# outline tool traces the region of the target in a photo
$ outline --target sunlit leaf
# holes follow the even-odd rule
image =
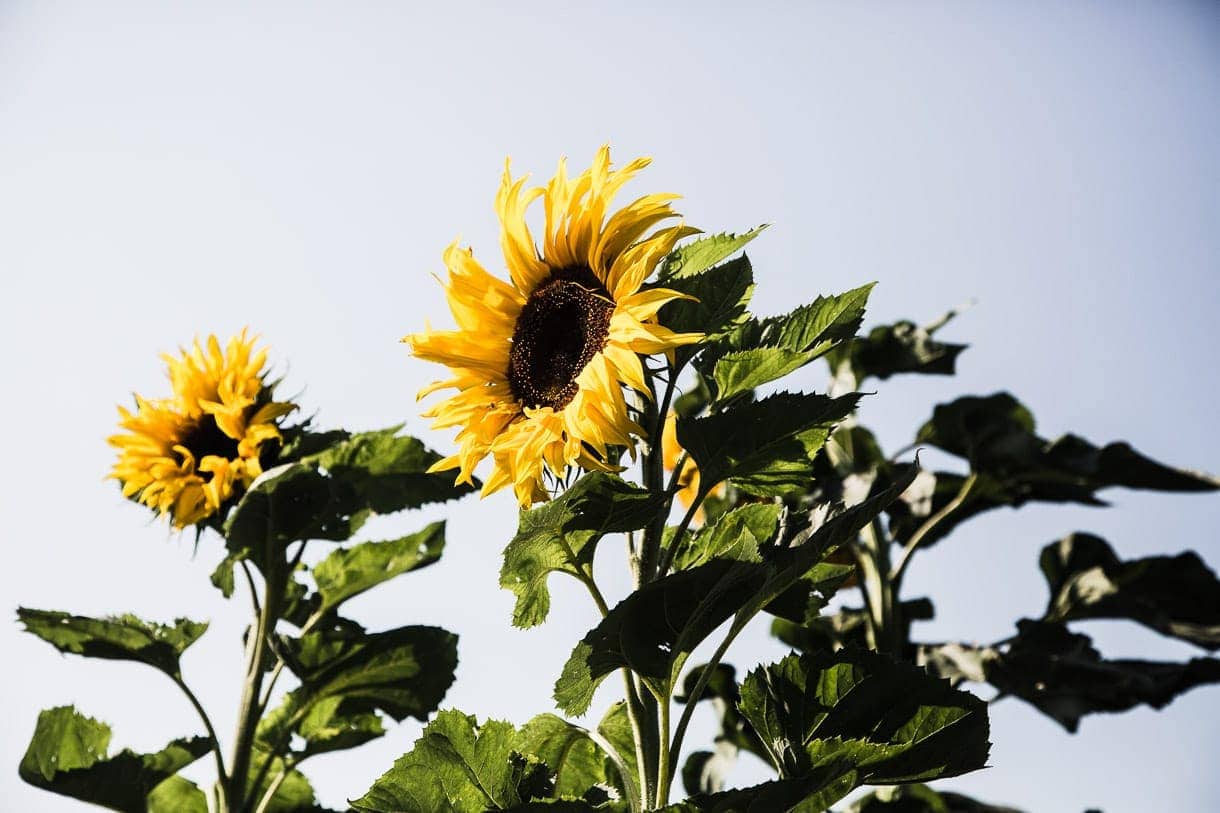
[[[333,609],[348,599],[401,574],[431,565],[439,560],[445,543],[444,536],[445,522],[434,522],[418,533],[385,542],[367,542],[335,550],[313,568],[313,574],[321,599],[321,612]]]

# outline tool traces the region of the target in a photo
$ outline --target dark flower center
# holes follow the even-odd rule
[[[576,379],[588,363],[606,345],[614,303],[607,291],[591,270],[584,266],[553,271],[550,278],[531,294],[516,321],[509,358],[508,381],[515,398],[524,406],[562,408],[574,398],[578,390]]]
[[[197,464],[206,456],[215,455],[232,461],[238,457],[238,441],[231,438],[220,429],[212,415],[204,414],[196,423],[180,440],[180,444],[189,449],[194,456]],[[206,482],[212,475],[208,472],[197,472]]]

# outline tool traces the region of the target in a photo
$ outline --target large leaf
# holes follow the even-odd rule
[[[549,612],[550,598],[546,580],[555,571],[578,577],[584,568],[590,568],[597,543],[603,535],[641,529],[653,518],[663,503],[663,498],[626,482],[614,475],[595,472],[584,476],[561,496],[539,507],[521,512],[518,531],[505,550],[499,584],[516,595],[513,619],[514,626],[526,628],[542,623]]]
[[[327,515],[332,501],[332,484],[328,478],[309,465],[294,462],[269,470],[257,478],[226,519],[224,528],[227,544],[231,551],[248,556],[261,568],[266,568],[268,555],[290,542],[314,536]]]
[[[895,374],[909,373],[939,375],[954,375],[956,358],[968,345],[937,342],[932,335],[948,318],[943,318],[938,324],[928,327],[921,327],[910,321],[902,321],[873,328],[866,336],[857,338],[834,349],[827,357],[832,374],[850,389],[856,389],[866,378],[875,377],[884,380]]]
[[[534,798],[547,798],[552,790],[547,777],[547,766],[514,752],[516,733],[510,723],[492,720],[479,725],[475,718],[454,710],[444,710],[426,727],[411,751],[399,758],[391,769],[379,778],[364,796],[351,803],[354,809],[367,813],[481,813],[511,809]]]
[[[547,765],[553,775],[554,797],[583,797],[593,789],[597,797],[604,799],[604,792],[597,794],[594,785],[610,786],[614,774],[607,775],[608,762],[607,755],[590,737],[586,730],[572,724],[553,714],[535,716],[518,732],[513,749],[521,754],[534,757]]]
[[[961,794],[950,792],[939,792],[926,785],[914,784],[881,789],[856,800],[849,809],[849,813],[1022,813],[1017,809],[1005,806],[998,806],[982,802]]]
[[[614,670],[627,666],[642,678],[659,698],[671,695],[678,673],[691,651],[725,621],[734,616],[733,635],[764,606],[807,575],[832,550],[851,539],[906,486],[901,483],[825,522],[797,547],[768,547],[759,561],[716,559],[647,584],[620,602],[573,650],[555,687],[555,701],[567,714],[584,715],[600,682]]]
[[[159,752],[141,755],[126,749],[112,757],[107,756],[111,732],[108,725],[79,714],[71,705],[44,710],[40,713],[33,737],[19,766],[19,774],[24,781],[42,789],[126,813],[146,813],[149,795],[162,783],[209,751],[208,739],[203,737],[175,740]]]
[[[802,306],[787,314],[748,322],[736,332],[729,343],[734,348],[722,355],[714,353],[700,365],[700,369],[707,370],[711,357],[715,358],[712,373],[718,400],[725,401],[782,377],[826,354],[840,342],[853,336],[860,325],[873,283],[835,296],[818,297],[813,303]]]
[[[1003,693],[1023,699],[1074,733],[1084,715],[1099,712],[1121,712],[1143,704],[1160,709],[1180,694],[1200,685],[1220,682],[1220,659],[1197,658],[1184,663],[1160,662],[1129,659],[1104,660],[1086,635],[1070,632],[1063,623],[1020,620],[1016,638],[1002,647],[980,647],[963,644],[948,644],[922,647],[919,659],[944,676],[956,680],[988,681]]]
[[[1132,619],[1164,634],[1182,639],[1212,651],[1220,648],[1220,581],[1194,552],[1122,561],[1105,541],[1091,534],[1077,533],[1044,547],[1039,562],[1052,593],[1045,618],[1051,621],[1067,621],[1083,619]]]
[[[439,560],[445,543],[444,536],[445,523],[441,521],[430,524],[420,532],[387,542],[367,542],[334,551],[314,567],[312,572],[321,598],[321,610],[325,611],[337,607],[346,600],[398,575],[430,565]]]
[[[813,458],[825,442],[833,425],[854,411],[860,395],[852,394],[833,399],[817,394],[777,393],[767,398],[703,417],[677,420],[678,443],[688,452],[700,471],[701,481],[708,488],[729,479],[742,491],[763,497],[805,492],[810,487],[814,470]]]
[[[986,703],[913,666],[880,653],[846,648],[837,652],[791,655],[776,664],[753,671],[742,684],[740,708],[769,752],[772,762],[783,778],[800,778],[826,765],[838,765],[840,770],[850,769],[855,784],[892,784],[954,776],[983,767],[989,750]]]
[[[114,617],[94,618],[72,615],[61,612],[18,608],[18,620],[31,632],[54,646],[62,652],[97,658],[135,661],[150,665],[174,677],[180,676],[179,658],[207,629],[208,625],[183,618],[176,619],[172,626],[148,622],[129,614]]]
[[[456,636],[443,629],[426,626],[408,626],[377,633],[312,632],[296,640],[285,639],[280,646],[287,663],[303,684],[285,697],[283,703],[264,718],[258,729],[258,741],[267,751],[278,752],[294,731],[305,739],[310,753],[349,747],[382,734],[379,723],[371,716],[380,710],[398,722],[408,716],[423,720],[436,709],[453,681],[457,661]]]
[[[664,282],[663,287],[686,294],[692,298],[672,301],[663,306],[658,313],[658,322],[677,332],[702,332],[710,340],[727,332],[744,322],[747,317],[746,309],[755,287],[749,258],[743,256],[692,275],[672,278]],[[678,348],[684,356],[694,352],[694,348]]]
[[[695,276],[720,263],[739,251],[766,228],[765,224],[742,234],[723,233],[701,237],[675,249],[663,261],[658,273],[659,283],[664,284],[674,279]]]

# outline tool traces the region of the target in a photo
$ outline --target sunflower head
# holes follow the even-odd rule
[[[123,494],[168,516],[174,528],[181,529],[212,517],[228,500],[243,491],[262,471],[260,460],[268,441],[280,441],[279,419],[296,409],[296,404],[272,401],[272,388],[265,381],[266,349],[255,349],[256,339],[243,330],[222,348],[214,334],[202,345],[197,339],[190,348],[181,348],[178,356],[164,355],[173,395],[158,400],[135,396],[135,411],[119,406],[121,433],[110,437],[108,442],[118,450],[118,458],[109,476],[121,482]]]
[[[655,321],[660,306],[684,295],[665,289],[642,289],[643,283],[678,240],[695,231],[679,224],[653,228],[678,216],[670,206],[676,195],[651,193],[611,212],[611,201],[623,185],[649,163],[642,158],[612,170],[608,147],[602,147],[590,168],[570,179],[563,161],[547,185],[526,190],[524,177],[514,179],[507,164],[495,202],[501,225],[501,245],[510,280],[491,276],[469,251],[452,244],[445,252],[447,299],[458,329],[417,333],[405,337],[416,356],[449,366],[452,376],[423,389],[421,396],[449,387],[458,391],[423,414],[435,418],[434,428],[458,427],[458,452],[438,462],[432,470],[458,469],[457,483],[471,483],[476,464],[490,456],[494,467],[484,486],[484,495],[511,485],[522,506],[547,499],[546,476],[562,477],[571,465],[593,470],[613,471],[611,447],[632,447],[646,433],[629,415],[623,388],[650,395],[641,358],[700,340],[701,333],[676,334]],[[544,224],[539,244],[525,221],[528,208],[541,198]]]

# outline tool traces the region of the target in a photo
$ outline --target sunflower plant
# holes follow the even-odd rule
[[[209,626],[184,617],[158,624],[129,614],[98,618],[20,607],[17,617],[27,630],[67,654],[145,664],[165,674],[197,712],[204,733],[176,739],[155,753],[110,752],[111,727],[66,705],[42,711],[18,772],[36,787],[115,810],[163,813],[260,813],[321,810],[300,765],[319,754],[355,747],[385,734],[385,720],[425,719],[437,708],[453,680],[457,659],[455,634],[438,627],[415,624],[372,632],[344,614],[344,602],[395,577],[436,563],[445,545],[443,521],[386,542],[357,540],[362,525],[371,515],[398,512],[463,495],[470,487],[427,472],[441,457],[395,427],[373,432],[317,431],[309,420],[293,421],[299,405],[276,397],[277,382],[268,379],[266,350],[244,331],[223,344],[214,336],[166,357],[170,395],[154,399],[135,396],[134,409],[120,407],[120,432],[109,439],[119,454],[110,475],[128,498],[150,508],[177,533],[194,533],[196,547],[221,558],[210,579],[226,599],[246,591],[252,616],[244,637],[245,669],[232,737],[222,741],[217,727],[230,721],[203,706],[189,685],[181,657]],[[203,789],[178,772],[204,758],[211,760],[216,782]],[[330,550],[307,567],[305,549],[322,545]]]

